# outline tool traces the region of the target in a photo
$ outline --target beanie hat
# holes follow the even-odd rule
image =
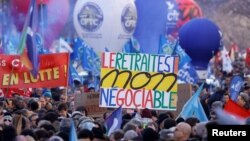
[[[52,98],[52,95],[50,90],[47,90],[43,92],[43,96],[46,97]]]

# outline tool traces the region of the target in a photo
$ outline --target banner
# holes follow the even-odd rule
[[[100,108],[99,105],[99,98],[100,94],[98,93],[85,93],[81,94],[76,94],[75,97],[75,107],[77,108],[79,106],[84,106],[86,109],[88,113],[88,116],[93,117],[102,117],[105,112],[107,112],[107,108]]]
[[[68,70],[69,58],[69,54],[67,53],[59,53],[55,54],[51,54],[41,55],[39,57],[40,63],[40,67],[39,72],[37,78],[32,75],[30,71],[22,64],[20,60],[20,56],[16,55],[8,55],[0,54],[0,88],[48,88],[62,86],[67,86]]]
[[[113,108],[121,106],[124,108],[138,108],[143,109],[145,108],[161,110],[176,110],[177,98],[177,78],[179,57],[175,56],[163,55],[159,55],[127,53],[118,53],[106,52],[102,54],[102,58],[100,90],[100,107],[113,107]]]

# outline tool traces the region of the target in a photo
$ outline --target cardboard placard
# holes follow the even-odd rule
[[[93,117],[102,117],[105,112],[107,112],[107,108],[105,108],[99,107],[99,98],[100,94],[98,93],[84,93],[82,94],[76,94],[75,97],[75,107],[82,106],[84,106],[86,109],[88,113],[88,116]]]

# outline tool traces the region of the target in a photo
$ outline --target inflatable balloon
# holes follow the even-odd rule
[[[137,24],[134,35],[135,39],[137,39],[140,45],[141,51],[143,53],[145,53],[158,54],[158,50],[159,46],[160,36],[165,34],[166,25],[167,17],[167,9],[166,0],[136,0],[135,2],[137,10],[138,18]]]
[[[55,0],[37,0],[38,5],[42,3],[46,5],[47,14],[46,21],[47,21],[46,26],[43,30],[45,43],[44,41],[44,43],[46,48],[49,48],[54,40],[59,36],[68,18],[70,9],[69,2],[68,0],[60,0],[60,2]],[[13,18],[14,24],[15,24],[18,31],[21,32],[25,21],[26,16],[29,6],[30,0],[12,0],[11,5],[11,13]]]
[[[79,36],[91,47],[97,52],[105,51],[105,48],[113,52],[121,51],[124,45],[132,35],[134,31],[136,25],[137,17],[137,13],[135,5],[133,0],[104,0],[106,1],[100,0],[78,0],[75,6],[73,16],[74,26]]]
[[[202,12],[198,4],[193,0],[166,0],[167,8],[168,6],[167,15],[167,21],[166,26],[167,30],[167,34],[170,34],[177,37],[178,31],[182,25],[183,25],[190,20],[194,18],[197,18],[202,17]]]
[[[195,67],[197,69],[202,70],[207,69],[207,66],[210,59],[218,52],[220,45],[221,38],[220,31],[219,27],[213,22],[208,19],[203,18],[199,18],[197,19],[193,19],[188,22],[180,28],[179,33],[179,38],[181,47],[182,47],[191,58],[192,59],[192,63]]]

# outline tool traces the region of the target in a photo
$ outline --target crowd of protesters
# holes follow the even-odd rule
[[[217,106],[223,108],[224,105],[230,97],[229,87],[231,78],[235,75],[241,75],[244,77],[245,81],[237,100],[237,104],[238,104],[248,111],[250,108],[250,75],[249,70],[245,67],[243,59],[239,58],[233,64],[233,71],[230,73],[223,72],[220,64],[214,64],[213,71],[214,79],[212,84],[207,84],[200,96],[200,100],[204,110],[209,120],[208,122],[202,122],[196,117],[190,117],[185,119],[181,117],[175,117],[171,111],[157,111],[146,109],[137,110],[137,109],[127,112],[130,110],[123,109],[122,123],[121,129],[115,131],[109,135],[107,133],[108,129],[104,128],[104,121],[109,116],[112,111],[107,112],[103,114],[103,117],[96,118],[88,116],[88,111],[82,106],[74,107],[74,93],[69,94],[66,88],[62,88],[44,89],[40,88],[34,89],[31,96],[28,98],[23,97],[18,94],[13,94],[13,98],[5,99],[3,98],[0,102],[0,141],[47,141],[68,141],[70,134],[70,124],[72,119],[74,121],[78,139],[80,141],[164,141],[183,141],[187,140],[198,141],[205,141],[207,138],[207,126],[220,124],[217,120],[214,110]],[[74,92],[79,93],[90,91],[94,91],[94,87],[88,88],[86,84],[80,85],[79,89]],[[194,85],[193,86],[194,92],[199,86]],[[249,120],[245,120],[245,124],[249,124]]]

